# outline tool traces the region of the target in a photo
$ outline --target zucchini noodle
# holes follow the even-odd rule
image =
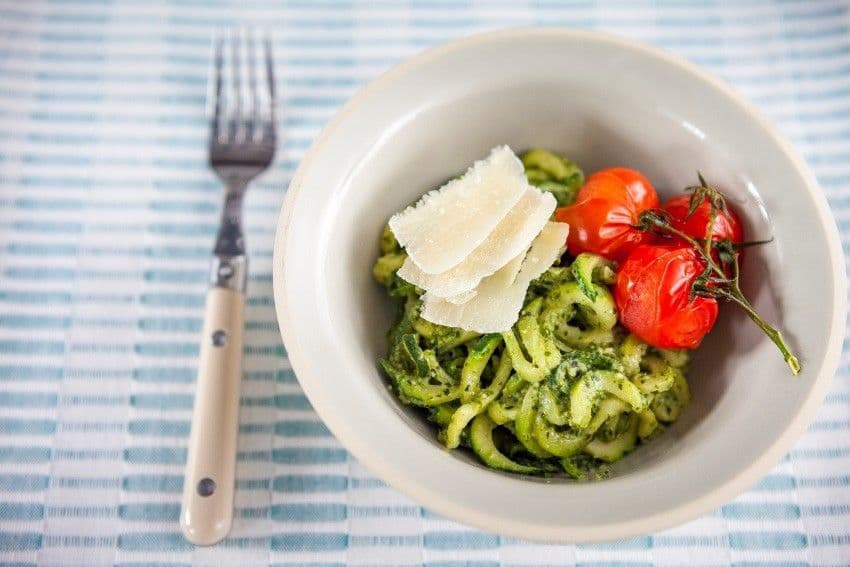
[[[640,443],[651,440],[677,419],[691,397],[685,376],[689,360],[687,351],[665,351],[650,347],[618,325],[616,307],[609,288],[615,278],[614,266],[603,258],[584,252],[570,262],[559,261],[530,285],[519,319],[510,331],[485,335],[430,323],[419,316],[422,291],[395,274],[407,256],[387,226],[380,238],[381,254],[373,268],[373,276],[399,304],[397,320],[388,333],[388,353],[379,362],[401,402],[422,408],[438,430],[437,437],[448,449],[468,448],[490,468],[514,473],[544,475],[563,473],[580,480],[606,477],[608,464],[623,458]],[[570,203],[584,176],[571,161],[542,150],[531,150],[522,157],[530,181],[544,190],[557,191],[560,204]]]

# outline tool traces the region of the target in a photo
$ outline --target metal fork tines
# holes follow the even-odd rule
[[[216,39],[214,44],[213,73],[208,97],[210,122],[209,157],[211,167],[226,185],[226,198],[220,229],[214,250],[215,256],[211,284],[236,289],[245,290],[245,252],[241,222],[242,197],[249,182],[272,164],[276,146],[275,111],[275,89],[270,40],[266,37],[258,41],[253,31],[240,30]]]
[[[241,220],[242,200],[248,184],[271,165],[276,147],[273,67],[269,39],[257,40],[254,32],[240,31],[215,40],[209,97],[210,109],[209,164],[225,184],[225,201],[219,231],[214,249],[210,286],[207,295],[201,340],[195,397],[184,484],[180,522],[184,535],[193,543],[207,545],[220,541],[228,532],[232,523],[244,328],[245,287],[247,279],[247,265]]]

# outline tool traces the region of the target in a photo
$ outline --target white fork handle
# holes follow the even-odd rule
[[[211,545],[223,539],[230,530],[232,520],[240,393],[245,294],[231,289],[212,287],[207,294],[195,398],[184,485],[180,523],[183,533],[188,540],[199,545]]]

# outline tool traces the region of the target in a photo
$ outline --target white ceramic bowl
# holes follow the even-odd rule
[[[759,479],[786,453],[811,420],[829,387],[841,349],[845,311],[845,280],[842,250],[826,201],[807,167],[771,125],[728,87],[679,58],[647,46],[594,32],[567,30],[512,30],[476,36],[435,48],[402,63],[359,92],[325,128],[297,170],[280,215],[274,253],[274,291],[278,320],[292,365],[309,400],[336,437],[366,467],[394,487],[440,514],[490,531],[537,540],[569,542],[608,540],[656,531],[711,511]],[[776,238],[772,244],[748,251],[743,274],[746,290],[767,319],[779,323],[802,358],[803,374],[793,379],[773,345],[733,306],[724,306],[717,327],[696,354],[690,377],[694,401],[666,434],[617,463],[612,480],[580,484],[559,479],[542,480],[490,471],[463,452],[443,450],[430,425],[395,400],[375,362],[385,351],[385,335],[395,308],[370,276],[380,230],[390,215],[503,142],[517,150],[540,146],[570,156],[588,172],[613,164],[634,167],[648,175],[664,198],[695,182],[697,168],[727,192],[752,238]]]

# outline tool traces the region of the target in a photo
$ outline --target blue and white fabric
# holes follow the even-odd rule
[[[435,516],[370,476],[327,431],[300,390],[277,332],[271,293],[272,240],[278,209],[295,166],[323,124],[360,87],[393,64],[432,45],[478,31],[528,25],[596,28],[647,41],[682,55],[731,83],[777,122],[810,162],[832,207],[846,243],[850,241],[850,4],[831,0],[489,1],[211,0],[207,1],[1,0],[0,5],[0,565],[168,566],[211,565],[726,565],[850,565],[850,353],[846,350],[834,385],[814,424],[788,456],[753,489],[709,515],[664,533],[605,545],[539,545],[483,533]],[[273,31],[282,106],[282,143],[276,164],[247,196],[247,230],[251,267],[238,466],[237,517],[231,536],[216,547],[195,548],[183,540],[177,523],[209,254],[219,214],[221,186],[206,166],[204,102],[211,30],[241,24],[262,24]]]

